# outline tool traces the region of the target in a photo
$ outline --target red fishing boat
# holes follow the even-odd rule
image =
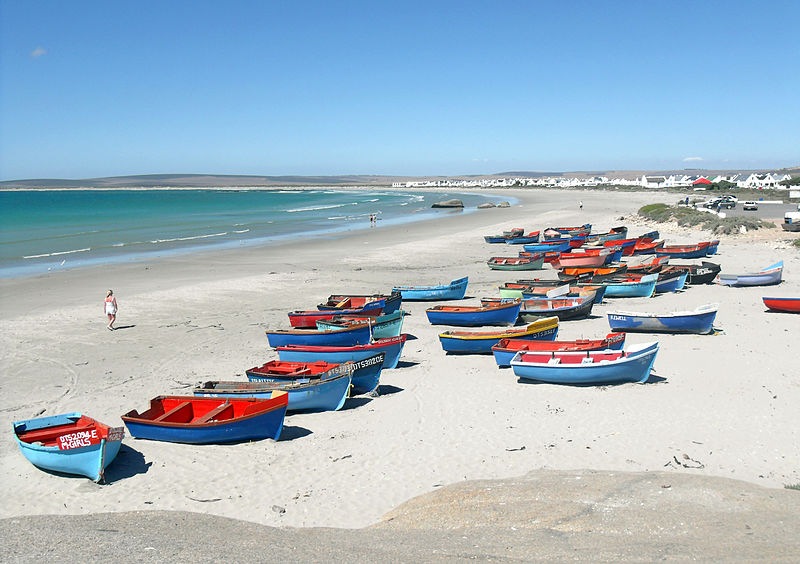
[[[569,341],[535,341],[516,339],[503,339],[491,348],[498,366],[510,366],[510,361],[516,353],[521,351],[530,352],[566,352],[593,351],[610,349],[619,350],[624,346],[626,333],[609,333],[604,339],[590,340],[584,339]]]

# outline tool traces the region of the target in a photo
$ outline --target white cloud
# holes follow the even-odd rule
[[[33,58],[38,58],[46,54],[47,52],[43,47],[39,46],[37,46],[34,50],[30,52],[30,57]]]
[[[687,157],[683,159],[683,162],[693,162],[701,161],[705,160],[701,157]]]

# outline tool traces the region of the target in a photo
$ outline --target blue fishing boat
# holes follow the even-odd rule
[[[45,470],[88,477],[96,482],[103,480],[105,468],[112,463],[119,451],[124,434],[124,427],[110,427],[78,412],[68,413],[13,422],[15,438],[23,455],[34,465]]]
[[[274,348],[289,345],[339,346],[349,346],[369,343],[371,338],[370,327],[366,322],[361,324],[351,325],[343,329],[327,331],[295,329],[289,330],[266,330],[269,345]]]
[[[718,304],[707,304],[690,311],[683,311],[659,314],[619,311],[607,312],[609,325],[613,331],[707,334],[713,333],[713,325],[718,309]]]
[[[505,243],[508,244],[530,244],[535,243],[539,241],[539,231],[531,234],[525,235],[514,236],[506,238]]]
[[[655,249],[655,254],[658,256],[666,256],[673,258],[689,259],[706,257],[711,242],[701,242],[701,243],[690,245],[666,245]]]
[[[445,285],[421,286],[399,286],[392,289],[393,292],[400,292],[403,300],[423,301],[444,300],[456,300],[463,299],[466,293],[466,289],[468,284],[468,276],[462,278],[456,279]]]
[[[761,286],[779,284],[782,280],[783,260],[765,268],[758,272],[747,274],[729,274],[719,273],[718,278],[720,284],[736,287],[747,286]]]
[[[707,256],[708,255],[712,255],[717,253],[720,242],[719,240],[714,240],[713,242],[712,240],[706,251]]]
[[[369,303],[361,307],[355,308],[347,308],[339,310],[333,309],[324,310],[294,311],[288,313],[291,326],[295,328],[316,328],[317,321],[331,319],[338,315],[344,315],[368,317],[376,317],[382,314],[385,306],[385,299],[380,299]]]
[[[562,252],[567,251],[570,247],[570,243],[568,240],[555,243],[544,242],[544,243],[525,244],[523,247],[526,252],[538,253],[549,252]]]
[[[475,331],[447,331],[438,335],[444,352],[482,354],[491,354],[493,346],[503,339],[555,340],[558,332],[558,317],[550,317],[540,319],[523,327],[511,328],[503,330]]]
[[[655,291],[655,287],[658,278],[658,274],[649,274],[641,277],[637,280],[625,279],[618,281],[607,281],[602,283],[606,286],[605,297],[651,297]]]
[[[132,410],[121,417],[132,437],[162,441],[196,444],[211,444],[270,438],[277,440],[280,434],[288,404],[288,393],[276,390],[270,399],[254,398],[224,398],[189,396],[159,396],[151,400],[149,409],[140,414],[137,410]]]
[[[521,300],[508,300],[485,306],[452,306],[440,305],[426,309],[426,314],[430,323],[457,326],[513,325],[516,321],[520,310]]]
[[[630,346],[626,351],[605,350],[601,351],[571,352],[518,352],[511,361],[511,366],[516,376],[522,380],[562,384],[603,384],[633,382],[642,383],[648,379],[660,345],[656,342]]]
[[[655,293],[662,293],[675,292],[684,289],[689,272],[687,270],[683,270],[679,271],[671,271],[659,273],[655,288]]]
[[[390,314],[380,316],[373,318],[367,317],[337,316],[329,320],[321,320],[317,322],[317,329],[322,330],[335,330],[344,328],[359,323],[366,323],[370,325],[373,339],[379,339],[398,336],[402,333],[403,319],[405,314],[404,310],[398,310]]]
[[[351,383],[352,364],[347,363],[339,365],[317,378],[305,378],[264,380],[250,377],[250,381],[206,381],[194,389],[194,395],[203,397],[254,398],[271,398],[274,391],[282,391],[288,394],[288,411],[336,411],[342,408],[348,396]]]
[[[276,347],[280,361],[301,362],[311,363],[318,361],[324,361],[330,363],[340,363],[350,361],[357,362],[371,357],[378,353],[384,352],[386,354],[381,368],[392,369],[397,367],[403,348],[408,336],[406,333],[396,337],[376,340],[369,344],[349,346],[324,346],[290,345]]]

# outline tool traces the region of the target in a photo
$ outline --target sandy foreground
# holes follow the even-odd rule
[[[417,338],[406,343],[400,368],[382,372],[379,397],[354,397],[341,412],[288,415],[281,440],[232,445],[193,446],[126,439],[121,453],[106,473],[108,483],[100,486],[82,478],[65,478],[37,470],[20,454],[11,432],[11,421],[78,410],[111,425],[121,425],[119,415],[135,408],[143,411],[152,396],[189,393],[198,380],[245,379],[244,370],[277,357],[268,347],[264,329],[288,327],[287,310],[312,309],[333,292],[388,292],[393,284],[436,284],[469,274],[468,301],[497,294],[497,284],[529,275],[489,271],[485,260],[507,249],[484,243],[482,236],[517,226],[533,229],[590,222],[600,231],[625,223],[633,236],[657,227],[670,244],[707,240],[708,234],[649,225],[632,215],[642,204],[677,199],[662,193],[507,191],[522,203],[509,209],[488,209],[408,226],[372,229],[303,243],[202,254],[62,272],[34,278],[0,280],[0,347],[0,429],[0,462],[5,482],[0,517],[154,510],[201,512],[274,526],[359,528],[378,522],[384,514],[410,499],[462,481],[518,477],[534,470],[654,471],[736,479],[773,488],[800,483],[800,377],[797,372],[799,316],[766,313],[761,296],[800,296],[800,254],[784,242],[790,235],[779,231],[724,238],[715,260],[728,272],[754,271],[779,260],[785,261],[784,283],[774,288],[728,288],[709,284],[650,299],[617,299],[595,307],[591,320],[562,322],[559,338],[600,338],[609,331],[605,313],[612,310],[674,311],[718,301],[717,336],[629,335],[628,343],[660,340],[655,383],[597,387],[519,384],[510,369],[498,370],[491,356],[446,356],[436,336],[443,328],[429,325],[424,312],[430,304],[407,302],[404,330]],[[113,288],[120,307],[117,332],[106,331],[102,303],[107,288]],[[550,268],[535,274],[555,279]]]

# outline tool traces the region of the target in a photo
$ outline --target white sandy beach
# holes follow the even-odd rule
[[[351,399],[341,412],[288,415],[281,440],[232,445],[195,446],[126,439],[124,449],[107,471],[108,485],[96,485],[84,478],[64,478],[35,469],[19,452],[11,431],[11,421],[78,410],[108,424],[121,425],[120,415],[132,409],[144,409],[155,395],[188,393],[199,380],[244,378],[245,369],[278,357],[268,348],[264,329],[288,327],[287,310],[312,309],[333,292],[387,292],[395,284],[434,284],[469,274],[468,303],[497,294],[497,284],[529,275],[489,271],[485,259],[506,249],[483,243],[483,236],[517,226],[533,229],[590,222],[598,231],[625,224],[634,236],[657,227],[669,244],[708,240],[709,234],[648,224],[632,216],[644,203],[678,200],[674,194],[507,190],[522,203],[509,209],[489,209],[418,224],[370,229],[309,242],[194,255],[60,272],[33,278],[0,280],[2,358],[0,386],[0,458],[6,483],[0,517],[157,509],[203,512],[277,526],[363,527],[411,498],[460,481],[518,476],[539,468],[677,472],[734,478],[774,488],[800,482],[800,383],[797,339],[800,316],[765,312],[761,296],[800,296],[800,253],[781,242],[794,235],[776,231],[723,238],[716,261],[728,272],[754,271],[779,260],[785,261],[784,283],[772,288],[735,288],[707,285],[649,299],[610,299],[595,308],[591,320],[562,322],[559,339],[600,338],[609,332],[605,312],[615,309],[658,311],[686,310],[711,301],[721,303],[714,336],[629,335],[628,342],[661,341],[654,369],[660,383],[589,387],[519,384],[510,369],[498,370],[491,356],[446,356],[424,311],[431,304],[407,302],[404,330],[417,338],[406,343],[400,368],[383,371],[379,397]],[[102,303],[107,288],[113,288],[120,307],[117,332],[106,331]],[[556,278],[551,268],[535,274]]]

